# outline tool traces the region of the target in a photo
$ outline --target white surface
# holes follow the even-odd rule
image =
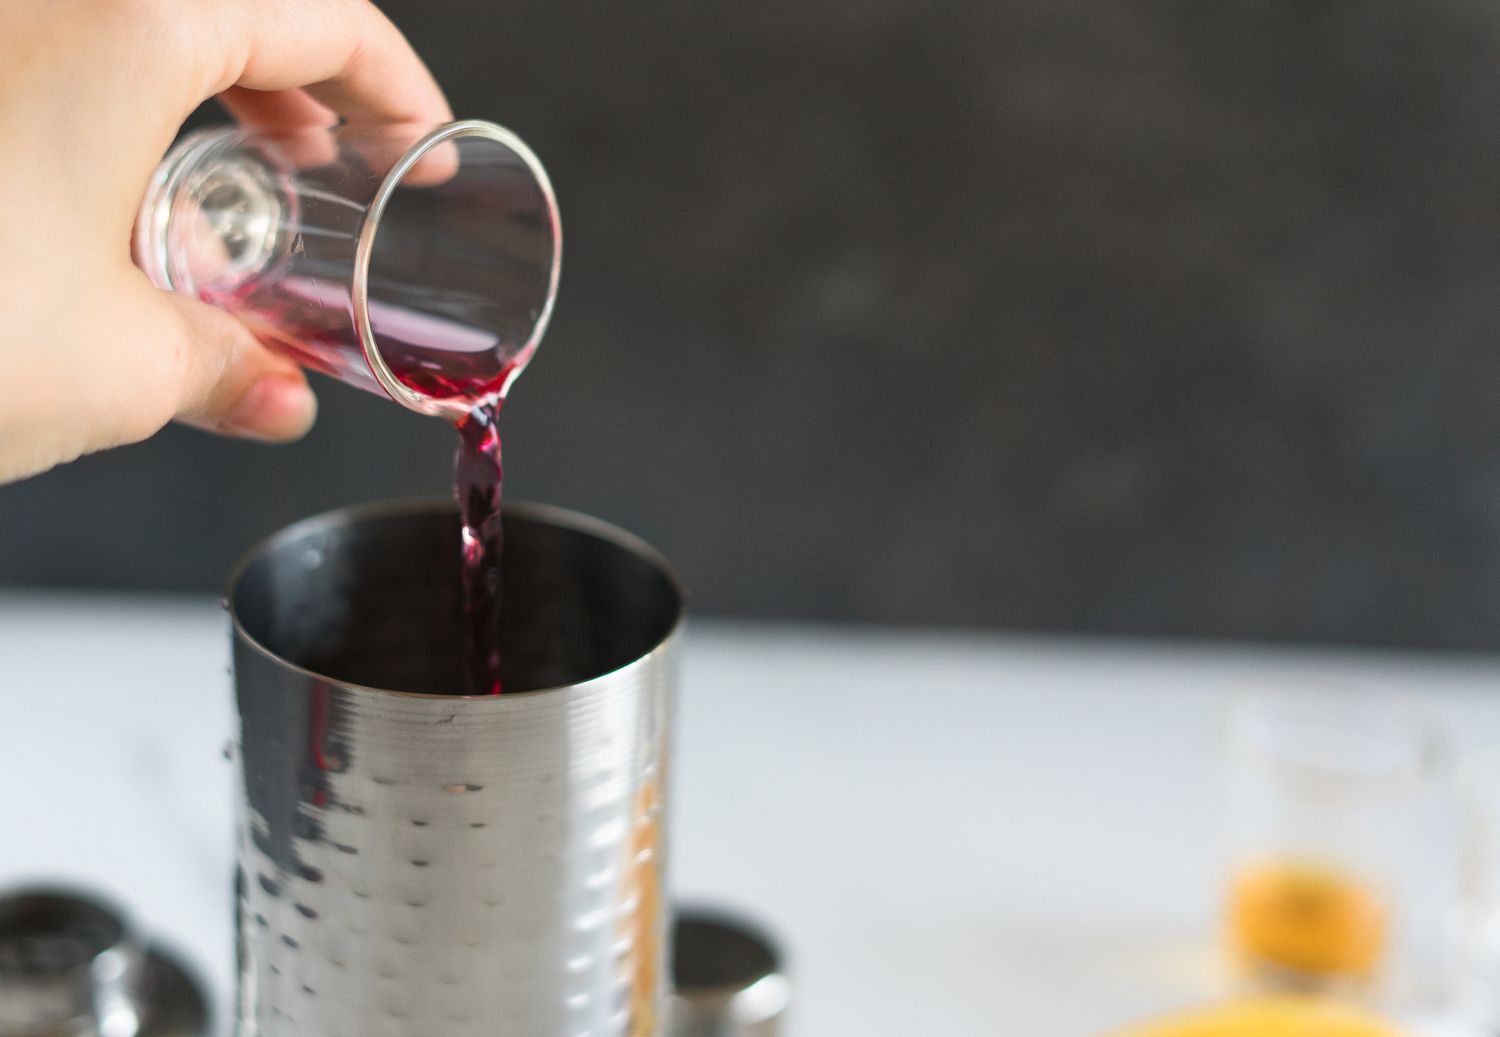
[[[1469,747],[1500,739],[1500,659],[828,629],[703,622],[690,629],[676,752],[673,876],[678,892],[746,905],[781,933],[793,956],[796,1037],[982,1035],[1082,1037],[1153,1012],[1215,995],[1222,981],[1214,948],[1218,787],[1215,723],[1226,690],[1254,675],[1295,673],[1361,678],[1423,697]],[[231,777],[222,750],[232,734],[224,616],[207,600],[0,594],[0,880],[70,876],[105,887],[191,956],[225,997],[231,985]]]

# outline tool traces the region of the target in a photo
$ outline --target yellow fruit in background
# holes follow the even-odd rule
[[[1315,975],[1340,974],[1367,980],[1376,969],[1385,938],[1385,910],[1370,886],[1336,869],[1309,862],[1267,860],[1243,868],[1233,877],[1229,901],[1229,925],[1232,943],[1245,964],[1271,963]]]
[[[1107,1037],[1401,1037],[1400,1032],[1376,1017],[1352,1006],[1325,999],[1302,997],[1268,997],[1242,1000],[1179,1014],[1114,1032]]]

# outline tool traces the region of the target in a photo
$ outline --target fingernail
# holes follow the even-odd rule
[[[314,423],[317,411],[316,398],[303,379],[269,374],[254,382],[220,422],[220,429],[228,434],[274,442],[294,440],[305,434]]]

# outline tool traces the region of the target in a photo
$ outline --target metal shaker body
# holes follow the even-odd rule
[[[231,589],[242,789],[239,825],[239,1037],[388,1037],[421,1034],[551,1037],[651,1037],[662,1030],[666,982],[665,800],[670,708],[683,600],[666,564],[641,542],[603,523],[555,509],[517,505],[506,509],[504,667],[508,694],[480,698],[438,693],[461,685],[457,591],[458,523],[451,506],[421,504],[354,509],[308,520],[274,537],[244,564]]]

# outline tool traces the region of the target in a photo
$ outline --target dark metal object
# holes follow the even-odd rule
[[[683,598],[664,561],[638,540],[604,523],[558,509],[515,505],[504,514],[503,696],[444,695],[462,686],[458,520],[450,504],[378,505],[332,513],[291,526],[252,553],[230,586],[243,791],[239,829],[238,1024],[241,1037],[491,1036],[498,1032],[538,1037],[651,1037],[662,1032],[665,1003],[664,814],[668,716]]]
[[[690,907],[677,910],[673,933],[673,991],[670,1037],[778,1037],[792,995],[780,951],[769,935],[747,919],[725,911]]]
[[[118,910],[90,896],[66,890],[31,889],[0,897],[0,1037],[203,1037],[208,1033],[209,1014],[204,994],[194,977],[162,949],[144,943]]]

